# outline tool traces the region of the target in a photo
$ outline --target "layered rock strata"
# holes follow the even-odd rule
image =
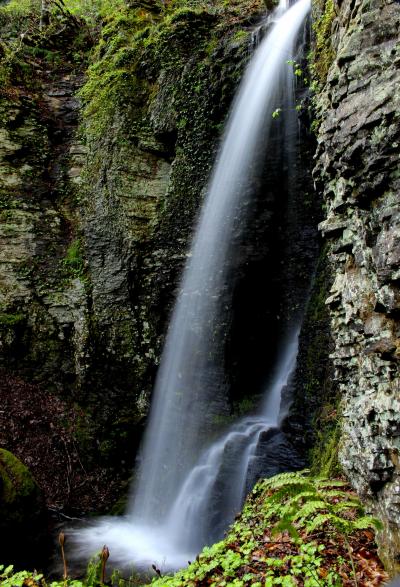
[[[400,123],[400,5],[389,0],[343,0],[333,5],[331,34],[334,57],[325,83],[316,100],[318,116],[320,122],[314,176],[317,187],[323,194],[327,214],[319,229],[329,245],[328,255],[333,281],[326,303],[329,307],[334,348],[331,357],[334,367],[334,383],[341,391],[343,421],[339,455],[343,468],[360,495],[371,502],[386,526],[382,542],[386,544],[386,553],[395,567],[400,558],[400,471],[399,460],[400,438],[400,385],[399,372],[400,350],[399,325],[400,309],[400,176],[399,171]]]

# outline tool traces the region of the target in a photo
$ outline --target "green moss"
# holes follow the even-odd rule
[[[37,516],[39,509],[39,491],[36,483],[27,467],[17,458],[11,453],[4,449],[0,449],[0,529],[3,529],[10,524],[22,524]]]
[[[25,320],[25,315],[21,313],[17,313],[13,314],[9,313],[0,313],[0,326],[7,327],[13,327],[21,323]]]
[[[36,484],[28,468],[10,452],[4,449],[0,449],[0,467],[2,482],[2,501],[7,504],[13,503],[17,498],[29,496],[32,492],[36,491]]]
[[[314,51],[311,66],[311,70],[316,81],[320,84],[325,84],[329,69],[334,59],[335,55],[334,49],[332,45],[332,24],[336,15],[334,1],[332,0],[316,0],[314,4],[314,16],[313,29],[315,34]]]
[[[98,25],[101,19],[108,18],[111,13],[124,9],[126,5],[124,0],[64,0],[64,4],[68,11],[75,16],[83,20],[92,27]]]
[[[241,43],[242,42],[249,38],[249,32],[244,30],[237,30],[233,36],[233,42]]]
[[[67,250],[66,255],[62,262],[64,266],[70,274],[70,275],[74,277],[78,277],[82,275],[84,268],[84,262],[83,257],[82,244],[80,239],[75,239],[69,246]]]
[[[86,128],[90,135],[95,138],[103,135],[107,127],[112,123],[116,112],[130,110],[132,129],[133,133],[145,125],[147,108],[157,91],[152,84],[162,68],[182,70],[185,65],[189,53],[198,52],[203,40],[209,39],[210,23],[214,18],[208,10],[180,6],[176,9],[164,12],[162,16],[156,18],[151,11],[143,9],[125,9],[114,15],[104,29],[95,56],[95,61],[89,69],[88,81],[82,89],[81,96],[85,104]]]

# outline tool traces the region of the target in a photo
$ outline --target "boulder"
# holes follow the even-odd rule
[[[37,551],[41,549],[41,543],[43,539],[45,526],[45,515],[44,502],[36,482],[29,470],[21,461],[10,452],[4,449],[0,449],[0,541],[1,559],[6,563],[18,564],[19,558],[23,558],[25,563],[27,557],[33,560]]]

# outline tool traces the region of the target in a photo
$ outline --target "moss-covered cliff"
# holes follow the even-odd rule
[[[35,389],[61,398],[72,414],[66,429],[73,432],[77,457],[86,471],[103,465],[111,478],[129,478],[134,451],[140,437],[165,329],[180,271],[187,254],[187,242],[203,192],[223,121],[247,58],[252,29],[265,9],[263,2],[190,2],[93,4],[92,11],[77,9],[84,4],[67,2],[63,15],[56,9],[47,27],[39,31],[39,2],[11,3],[0,9],[0,22],[5,35],[1,72],[4,82],[1,98],[1,302],[0,325],[4,395],[10,397],[10,383],[15,375],[18,388],[26,382],[25,393],[35,402]],[[78,473],[65,503],[57,502],[57,507],[79,508]],[[3,441],[23,458],[23,446],[14,435],[5,433]],[[102,489],[93,500],[92,508],[103,502]],[[31,456],[34,469],[42,457],[39,451]],[[15,418],[19,417],[17,395],[11,408]],[[44,482],[47,493],[52,488]]]

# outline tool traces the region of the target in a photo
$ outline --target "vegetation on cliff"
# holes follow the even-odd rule
[[[336,14],[335,4],[334,0],[316,0],[313,4],[313,18],[314,42],[313,53],[311,61],[311,70],[316,84],[316,88],[324,84],[328,75],[329,69],[333,62],[335,55],[332,39],[332,28]]]

